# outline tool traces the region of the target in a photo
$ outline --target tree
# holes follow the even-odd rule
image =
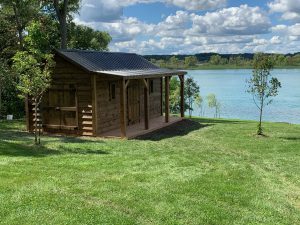
[[[96,31],[86,26],[78,25],[77,26],[74,22],[70,23],[69,40],[68,47],[70,48],[86,50],[96,50],[107,51],[108,49],[108,45],[112,39],[110,35],[106,32]]]
[[[213,65],[219,65],[222,59],[220,55],[212,55],[210,58],[209,63]]]
[[[61,41],[61,48],[66,50],[68,41],[67,40],[67,22],[68,18],[71,18],[71,13],[77,12],[79,8],[79,6],[80,0],[53,0],[52,3],[60,26],[59,26]]]
[[[6,83],[7,78],[8,68],[6,64],[6,62],[1,62],[0,60],[0,118],[1,120],[3,110],[2,99],[2,95],[4,91],[4,87]]]
[[[12,25],[11,17],[7,15],[7,9],[2,7],[2,9],[0,6],[0,58],[8,60],[9,59],[13,56],[18,49],[18,39],[16,33],[16,31]]]
[[[170,63],[172,67],[178,68],[179,66],[179,60],[176,56],[172,56],[169,60]]]
[[[185,81],[185,98],[187,102],[189,113],[189,117],[193,116],[192,115],[193,108],[193,104],[195,100],[199,94],[200,92],[200,88],[199,86],[192,77],[188,77]]]
[[[281,88],[281,84],[276,77],[271,77],[271,71],[274,67],[274,63],[268,55],[261,53],[259,53],[254,56],[254,67],[251,79],[247,80],[248,88],[248,93],[251,93],[253,97],[253,101],[259,110],[259,120],[257,132],[258,135],[263,135],[262,120],[264,107],[272,103],[272,97],[278,96],[278,89]]]
[[[200,111],[199,116],[203,116],[204,114],[203,105],[203,101],[204,101],[201,95],[199,94],[198,93],[195,97],[195,103],[197,107],[198,107]]]
[[[185,56],[184,63],[185,67],[187,68],[193,66],[197,66],[195,65],[199,62],[198,61],[196,56],[187,56],[186,58]]]
[[[59,39],[58,26],[57,22],[48,16],[44,16],[39,19],[40,20],[35,20],[30,23],[26,29],[28,34],[27,35],[24,39],[25,47],[26,50],[33,52],[36,54],[43,54],[52,52],[54,48],[55,49],[59,47]]]
[[[21,98],[25,98],[28,96],[30,101],[34,106],[35,136],[35,144],[40,144],[40,128],[38,124],[38,109],[42,99],[42,97],[45,92],[50,86],[52,69],[54,66],[53,56],[49,54],[38,55],[34,55],[29,52],[24,51],[20,51],[14,56],[13,60],[14,62],[13,67],[19,75],[19,81],[17,87],[21,94],[20,95]]]
[[[170,110],[171,112],[176,114],[180,113],[180,81],[176,77],[172,77],[170,81]]]
[[[217,100],[216,95],[211,93],[212,94],[210,94],[206,97],[209,109],[210,108],[214,108],[215,110],[214,118],[215,116],[215,118],[220,117],[221,103]]]
[[[15,29],[18,37],[19,43],[19,50],[22,50],[24,46],[24,32],[25,28],[31,20],[37,16],[40,8],[39,7],[40,1],[36,0],[0,0],[0,4],[3,8],[3,10],[2,10],[14,25],[12,28]]]

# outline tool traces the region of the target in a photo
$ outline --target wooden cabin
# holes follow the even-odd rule
[[[128,138],[134,137],[163,127],[180,120],[180,117],[172,117],[169,113],[169,81],[172,76],[179,76],[181,85],[181,117],[184,117],[184,76],[187,72],[167,69],[162,69],[151,63],[137,54],[71,50],[58,50],[55,55],[56,66],[52,78],[52,83],[51,87],[45,94],[38,113],[40,124],[43,132],[55,133],[72,134],[87,136],[117,137]],[[33,106],[27,103],[27,128],[30,132],[34,130],[34,117]]]

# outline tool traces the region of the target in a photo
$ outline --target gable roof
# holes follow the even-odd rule
[[[182,75],[187,73],[185,71],[173,70],[160,68],[150,62],[141,56],[133,53],[109,52],[94,51],[76,50],[57,50],[57,54],[64,58],[66,60],[80,67],[89,72],[102,74],[119,76],[126,77],[143,77],[171,75]]]

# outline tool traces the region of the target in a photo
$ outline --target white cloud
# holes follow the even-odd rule
[[[282,42],[280,37],[278,36],[274,36],[270,39],[270,43],[273,44],[280,44]]]
[[[153,29],[153,25],[144,23],[133,17],[128,17],[130,18],[126,18],[112,22],[85,22],[80,20],[76,18],[74,20],[75,23],[85,25],[91,27],[96,30],[106,31],[112,36],[113,40],[113,42],[120,42],[133,40],[135,38],[139,35],[152,33]]]
[[[183,9],[190,10],[205,10],[218,8],[222,7],[226,5],[227,0],[82,0],[81,7],[79,13],[79,17],[81,21],[88,22],[105,22],[117,20],[121,18],[123,14],[123,8],[128,6],[133,5],[140,3],[148,3],[146,4],[157,2],[161,2],[169,5],[173,5]]]
[[[258,7],[250,7],[247,5],[242,5],[239,7],[235,7],[227,8],[214,12],[207,12],[204,16],[192,14],[192,18],[193,26],[188,33],[192,35],[192,34],[197,35],[205,33],[215,35],[247,35],[268,33],[271,26],[270,20],[264,11],[263,11]]]
[[[225,6],[227,2],[227,0],[166,0],[162,2],[166,2],[185,9],[188,10],[203,10],[220,8]]]
[[[95,29],[109,32],[113,38],[110,48],[111,51],[115,51],[136,52],[140,54],[190,54],[204,52],[237,53],[261,51],[272,52],[291,52],[300,51],[299,45],[300,39],[300,22],[293,25],[274,24],[271,28],[271,23],[267,13],[258,7],[251,7],[247,5],[242,5],[238,7],[230,7],[208,12],[201,14],[194,12],[179,10],[174,14],[164,16],[161,22],[154,24],[145,23],[136,18],[123,16],[123,7],[134,4],[140,3],[163,2],[177,6],[183,9],[193,10],[198,9],[214,8],[218,7],[217,2],[221,4],[225,4],[225,0],[210,1],[178,0],[111,0],[107,1],[101,0],[83,0],[84,7],[81,11],[80,16],[75,17],[74,23],[90,26]],[[272,12],[278,12],[279,8],[283,14],[292,10],[282,5],[273,5]],[[272,3],[281,4],[284,0],[278,0],[270,3],[270,8]]]
[[[274,0],[274,1],[269,3],[268,5],[272,13],[273,12],[277,12],[282,13],[282,18],[286,20],[300,20],[300,4],[299,0]]]
[[[175,15],[171,15],[166,18],[166,19],[155,26],[155,34],[159,36],[166,37],[179,37],[183,35],[183,32],[187,27],[190,20],[190,16],[187,12],[183,11],[177,11]]]

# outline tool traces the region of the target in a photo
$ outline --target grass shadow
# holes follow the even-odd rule
[[[171,138],[178,136],[182,136],[186,135],[191,132],[205,127],[212,126],[208,124],[202,124],[194,120],[185,119],[185,120],[180,121],[167,127],[154,131],[144,135],[139,136],[134,139],[139,140],[144,140],[159,141],[164,139]]]
[[[245,123],[245,121],[235,120],[228,120],[222,119],[206,118],[192,118],[193,121],[196,121],[201,123],[210,124],[222,124],[220,123],[225,124],[240,124]]]
[[[280,137],[280,139],[283,139],[289,141],[300,141],[300,137]]]
[[[17,157],[17,156],[24,157],[43,157],[47,156],[60,154],[60,152],[55,150],[52,150],[47,148],[42,145],[36,147],[33,143],[32,145],[25,143],[24,144],[14,143],[7,141],[2,141],[1,139],[0,144],[1,142],[0,149],[0,155],[10,156]]]
[[[53,155],[74,154],[80,154],[82,155],[93,154],[97,155],[102,154],[110,154],[102,150],[95,149],[91,148],[94,142],[98,143],[103,141],[85,139],[80,137],[67,137],[41,136],[41,145],[33,145],[34,138],[33,134],[12,129],[3,130],[3,127],[0,131],[0,155],[10,156],[35,157],[44,157]],[[52,143],[57,141],[58,145],[51,149],[46,146]],[[67,144],[77,144],[81,147],[67,146]],[[82,144],[85,146],[80,146]]]

